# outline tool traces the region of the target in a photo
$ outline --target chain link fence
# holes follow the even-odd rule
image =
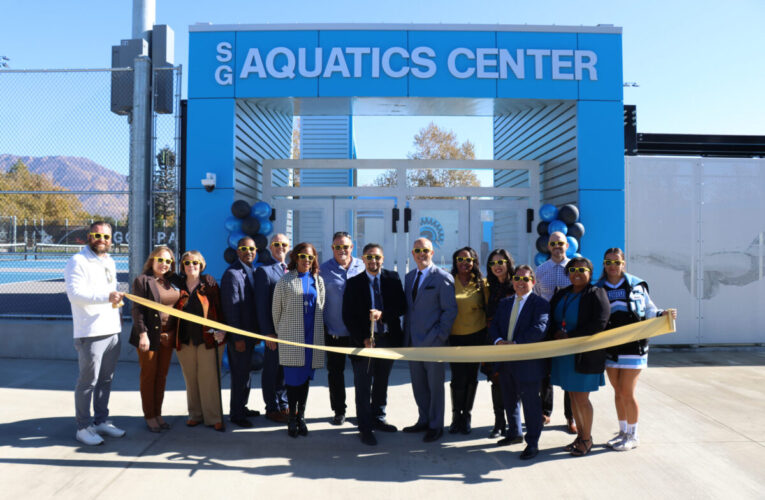
[[[128,291],[130,126],[126,117],[110,112],[112,83],[127,85],[131,83],[131,69],[106,70],[0,70],[0,95],[5,96],[0,111],[0,317],[68,317],[71,313],[65,293],[63,273],[67,260],[85,244],[90,223],[95,220],[107,220],[114,228],[112,254],[116,262],[121,291]],[[179,109],[181,76],[180,68],[155,69],[155,78],[169,79],[172,101],[161,106],[165,114],[153,114],[152,213],[152,242],[177,248],[180,156]]]

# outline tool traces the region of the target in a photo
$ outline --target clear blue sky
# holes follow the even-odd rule
[[[624,104],[637,104],[639,132],[765,135],[765,28],[765,2],[760,0],[713,2],[698,0],[622,2],[611,0],[528,2],[505,1],[356,0],[267,2],[250,0],[223,0],[216,2],[192,0],[157,0],[157,24],[169,24],[176,32],[176,62],[187,66],[188,26],[202,21],[215,24],[308,23],[406,23],[583,25],[612,24],[623,28],[624,81],[639,83],[638,88],[625,88]],[[0,54],[9,57],[12,69],[53,68],[107,68],[110,64],[111,46],[130,36],[132,0],[4,0],[1,7]],[[404,157],[411,148],[412,136],[431,119],[419,117],[396,121],[359,119],[356,124],[358,154],[365,158]],[[492,158],[490,118],[439,118],[437,122],[454,130],[460,140],[470,139],[477,145],[478,158]],[[0,124],[0,133],[8,133],[8,125]]]

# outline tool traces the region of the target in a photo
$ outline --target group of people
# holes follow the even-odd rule
[[[536,269],[515,263],[509,252],[500,248],[490,252],[483,277],[477,252],[468,246],[453,253],[451,273],[433,264],[434,246],[426,237],[413,241],[413,268],[402,283],[397,273],[384,268],[384,247],[373,242],[366,245],[357,259],[350,234],[341,231],[332,236],[332,258],[319,265],[317,250],[306,241],[291,248],[286,234],[275,234],[268,245],[273,262],[253,268],[256,247],[252,237],[239,240],[236,259],[224,273],[220,286],[205,271],[205,258],[197,251],[186,251],[181,257],[177,272],[172,250],[162,246],[154,248],[133,285],[133,294],[182,311],[276,339],[317,346],[360,347],[416,347],[521,344],[584,336],[676,311],[657,309],[650,299],[646,282],[626,273],[624,251],[612,247],[605,252],[601,277],[594,281],[594,266],[586,257],[566,258],[567,242],[562,232],[549,235],[551,258]],[[493,363],[451,362],[450,390],[452,414],[448,433],[470,434],[479,370],[490,380],[495,423],[489,435],[503,445],[527,443],[519,458],[528,460],[538,455],[540,434],[552,411],[552,385],[565,390],[567,429],[578,436],[565,449],[577,457],[591,452],[593,411],[588,395],[605,384],[604,370],[614,388],[619,431],[607,444],[615,450],[628,450],[638,446],[636,384],[641,370],[647,366],[647,341],[639,341],[608,349],[546,359]],[[173,349],[177,352],[187,387],[188,426],[205,425],[224,432],[220,377],[222,350],[227,349],[230,367],[229,419],[234,424],[248,429],[259,412],[248,408],[252,351],[259,341],[251,337],[212,329],[135,303],[130,343],[136,347],[140,366],[140,391],[147,428],[156,433],[171,427],[161,416],[165,383]],[[119,437],[125,434],[108,419],[109,390],[119,352],[121,293],[116,291],[115,263],[110,259],[111,227],[102,221],[91,225],[86,246],[69,261],[66,272],[67,292],[71,302],[80,371],[75,396],[79,441],[90,445],[103,443],[102,435]],[[308,435],[305,417],[310,383],[317,369],[327,366],[332,425],[343,425],[346,417],[346,354],[266,341],[261,384],[267,419],[286,425],[289,437]],[[394,361],[350,355],[355,392],[355,407],[360,440],[367,445],[377,445],[376,432],[397,432],[386,416],[388,381]],[[423,433],[423,442],[437,441],[444,434],[445,370],[444,363],[408,361],[417,415],[415,423],[402,429],[407,433]],[[521,406],[527,433],[522,433]]]

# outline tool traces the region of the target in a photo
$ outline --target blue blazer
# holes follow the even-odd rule
[[[230,326],[250,331],[256,330],[257,324],[255,309],[255,296],[253,283],[249,280],[246,272],[240,261],[236,260],[224,273],[221,282],[221,303],[226,323]],[[258,342],[251,338],[233,334],[228,335],[229,341],[244,340]]]
[[[284,275],[280,263],[276,262],[270,265],[265,265],[260,267],[255,270],[254,279],[254,283],[256,311],[258,333],[265,335],[276,335],[272,317],[272,306],[274,291],[276,284]]]
[[[454,321],[457,315],[457,305],[454,284],[454,279],[452,275],[434,265],[418,289],[416,301],[412,301],[412,289],[417,272],[417,268],[407,273],[405,281],[405,292],[407,303],[405,319],[405,345],[417,347],[444,346],[447,342]]]
[[[543,298],[532,292],[527,299],[516,321],[512,340],[518,344],[541,342],[546,339],[545,331],[547,326],[550,309],[549,303]],[[543,379],[547,373],[548,359],[535,359],[500,363],[500,369],[509,369],[518,382],[531,382]],[[512,308],[516,297],[512,296],[502,299],[499,303],[496,314],[489,328],[489,339],[492,344],[499,339],[506,340]]]

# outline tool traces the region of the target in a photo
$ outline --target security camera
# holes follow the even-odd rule
[[[206,177],[201,180],[202,185],[203,185],[207,192],[212,192],[216,185],[216,174],[207,172]]]

